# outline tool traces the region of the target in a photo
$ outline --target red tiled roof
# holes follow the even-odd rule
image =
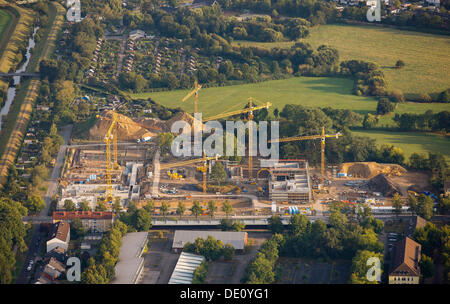
[[[397,245],[395,258],[394,259],[390,274],[390,275],[403,276],[420,276],[420,269],[418,264],[420,260],[421,256],[421,245],[408,237],[404,239],[399,241]]]
[[[57,229],[55,235],[55,237],[64,242],[66,242],[68,234],[70,230],[70,226],[69,223],[62,222],[58,224]]]
[[[53,213],[53,220],[71,220],[76,218],[83,219],[112,219],[113,217],[113,213],[111,212],[89,211],[56,211],[54,212]]]

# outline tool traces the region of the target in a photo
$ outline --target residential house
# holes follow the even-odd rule
[[[93,232],[102,232],[109,231],[114,221],[114,217],[112,212],[88,211],[55,211],[53,214],[53,221],[54,223],[62,221],[69,222],[76,218],[80,219],[84,229],[89,230]]]
[[[59,222],[54,225],[51,237],[46,243],[47,247],[47,252],[49,252],[57,247],[61,248],[65,251],[67,251],[69,245],[70,239],[70,224],[66,222]]]
[[[393,261],[392,259],[389,275],[389,284],[419,284],[420,274],[420,270],[419,263],[421,256],[421,245],[410,238],[408,236],[402,240],[398,241],[394,249]]]
[[[55,259],[56,258],[51,258],[47,264],[45,266],[43,271],[46,275],[47,273],[47,278],[49,278],[53,281],[54,281],[62,274],[66,271],[64,264],[63,264]]]

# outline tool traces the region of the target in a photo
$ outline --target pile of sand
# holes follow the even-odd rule
[[[398,186],[388,177],[382,173],[381,173],[369,180],[368,184],[369,188],[373,191],[380,192],[386,197],[393,197],[398,192],[401,196],[401,192]]]
[[[140,124],[125,116],[117,113],[118,119],[117,129],[118,141],[124,141],[135,140],[139,138],[150,136],[154,137],[157,136],[157,132],[152,132],[147,129]],[[108,111],[101,116],[101,117],[89,131],[89,140],[103,140],[112,123],[112,111]]]
[[[178,112],[177,114],[167,121],[166,120],[166,125],[169,131],[170,130],[171,130],[173,124],[178,121],[185,121],[189,123],[191,127],[191,129],[192,131],[194,127],[193,122],[194,124],[194,117],[189,114],[185,112]]]
[[[387,176],[401,176],[408,171],[401,166],[396,164],[381,164],[374,162],[350,162],[348,163],[343,163],[340,168],[339,172],[345,173],[354,177],[371,178],[381,173]]]
[[[143,127],[147,129],[152,132],[157,132],[157,133],[170,131],[170,129],[168,129],[166,124],[167,122],[157,118],[140,117],[135,119],[135,122],[139,124]]]

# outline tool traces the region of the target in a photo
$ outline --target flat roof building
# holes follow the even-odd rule
[[[234,247],[237,252],[243,252],[246,244],[247,244],[247,232],[239,232],[217,231],[202,231],[180,230],[176,230],[175,233],[172,246],[172,251],[176,253],[181,252],[186,244],[187,243],[193,243],[198,238],[207,239],[208,236],[211,236],[218,240],[222,241],[224,245],[226,244],[230,244]]]
[[[136,284],[139,280],[142,273],[143,268],[144,264],[144,259],[142,255],[147,243],[148,232],[135,232],[131,233],[127,233],[122,239],[122,244],[120,248],[119,260],[115,267],[115,272],[116,278],[110,283],[115,284]]]

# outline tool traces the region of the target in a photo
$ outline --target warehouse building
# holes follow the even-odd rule
[[[211,236],[217,240],[221,240],[223,244],[231,244],[235,248],[236,252],[244,253],[243,252],[247,243],[247,232],[239,232],[217,231],[200,231],[180,230],[176,230],[173,241],[172,250],[174,253],[178,253],[182,251],[186,243],[193,243],[198,238],[206,239],[209,236]]]
[[[137,284],[141,276],[144,266],[144,259],[142,255],[146,247],[147,241],[148,232],[136,232],[132,233],[128,233],[123,237],[122,241],[122,245],[120,248],[119,261],[115,267],[115,272],[116,276],[112,283],[113,284]]]
[[[203,256],[184,252],[182,252],[178,260],[174,270],[168,283],[169,284],[192,284],[193,280],[194,273],[197,268],[205,259]]]

